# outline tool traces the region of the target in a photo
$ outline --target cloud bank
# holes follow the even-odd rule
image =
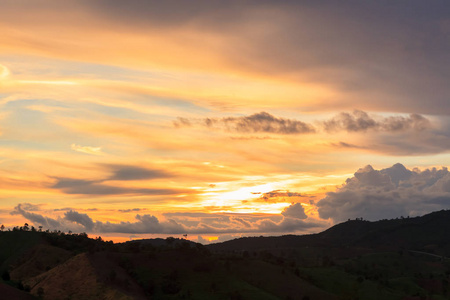
[[[163,221],[151,214],[137,214],[134,221],[123,221],[118,223],[95,221],[87,214],[73,210],[65,211],[63,215],[56,218],[48,217],[26,209],[31,207],[27,204],[18,204],[10,214],[19,215],[36,225],[53,230],[70,230],[74,232],[105,233],[150,234],[224,234],[247,233],[292,233],[305,232],[312,228],[325,228],[327,223],[319,220],[308,218],[301,204],[297,203],[289,206],[279,215],[257,214],[233,214],[183,213],[165,213]]]

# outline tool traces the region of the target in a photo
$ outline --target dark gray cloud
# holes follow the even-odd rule
[[[10,214],[13,215],[21,215],[26,219],[34,223],[35,224],[42,226],[45,228],[61,228],[62,226],[61,222],[55,219],[43,216],[39,214],[27,211],[28,207],[32,209],[29,204],[25,203],[23,204],[18,204]]]
[[[94,223],[92,219],[86,214],[82,214],[76,211],[71,210],[65,213],[64,214],[64,218],[65,220],[79,224],[85,227],[87,231],[91,231],[94,227]]]
[[[182,234],[187,232],[187,229],[182,225],[170,219],[164,222],[160,222],[157,217],[148,214],[142,215],[137,214],[135,222],[122,222],[118,223],[102,222],[97,221],[95,225],[95,229],[97,232],[108,233],[112,232],[117,233],[155,233],[178,234]]]
[[[369,220],[374,220],[394,218],[402,216],[416,216],[438,210],[450,208],[450,174],[446,168],[438,169],[434,168],[421,171],[417,169],[409,170],[399,163],[391,167],[380,170],[375,170],[370,165],[358,170],[353,177],[346,180],[345,184],[335,192],[331,192],[324,198],[317,203],[318,210],[320,217],[326,219],[330,218],[336,222],[342,221],[352,218],[362,217]]]
[[[187,127],[192,126],[192,122],[187,118],[181,117],[176,117],[178,118],[174,121],[173,122],[174,126],[178,128],[179,127]]]
[[[57,208],[52,210],[56,212],[63,211],[69,211],[74,209],[69,207],[65,207],[63,208]]]
[[[165,178],[172,175],[167,172],[162,170],[146,168],[128,165],[105,165],[108,171],[112,172],[112,175],[106,178],[95,180],[89,180],[55,177],[56,182],[50,187],[61,190],[65,193],[70,194],[101,195],[117,195],[128,194],[151,195],[169,195],[183,193],[183,191],[172,189],[131,188],[119,187],[107,184],[108,181],[116,181],[147,180]]]
[[[243,225],[244,227],[249,228],[252,226],[250,222],[249,224],[249,222],[244,220],[244,219],[236,217],[232,218],[232,220],[239,223]]]
[[[146,214],[144,215],[136,215],[136,222],[125,222],[115,223],[95,221],[95,223],[89,215],[72,210],[65,212],[63,217],[53,218],[47,217],[37,213],[32,213],[25,210],[23,204],[18,204],[10,214],[17,215],[21,215],[26,219],[35,224],[42,225],[44,229],[59,230],[79,232],[85,231],[89,232],[104,233],[116,232],[117,233],[161,233],[174,234],[185,233],[186,231],[185,227],[170,219],[161,223],[155,216]]]
[[[282,134],[298,134],[311,133],[315,132],[314,126],[301,121],[276,117],[266,112],[261,112],[249,116],[241,117],[231,117],[219,119],[205,119],[205,124],[208,126],[213,126],[218,123],[224,125],[228,130],[237,132],[250,133],[264,132]]]
[[[297,204],[293,204],[287,208],[280,215],[254,214],[231,214],[219,213],[215,214],[203,213],[166,213],[163,221],[161,221],[155,216],[148,214],[136,214],[134,222],[124,221],[116,223],[95,221],[87,214],[81,213],[74,210],[65,211],[63,217],[53,218],[47,217],[41,214],[29,212],[22,208],[23,204],[19,204],[10,214],[21,215],[34,224],[42,225],[45,229],[71,231],[76,232],[105,233],[152,234],[227,234],[274,233],[285,232],[287,233],[304,232],[312,228],[323,229],[327,226],[327,222],[324,222],[307,218],[301,205]]]
[[[305,219],[307,218],[307,214],[306,216],[303,206],[299,203],[295,203],[284,209],[281,213],[284,217],[287,217],[297,219]]]
[[[355,132],[375,131],[397,133],[395,132],[416,131],[424,131],[428,129],[432,129],[432,123],[425,117],[418,114],[411,114],[408,116],[400,116],[380,117],[376,115],[372,116],[366,112],[359,110],[354,110],[352,113],[342,112],[329,120],[321,121],[317,121],[317,126],[297,120],[278,117],[276,117],[266,112],[262,112],[247,116],[237,117],[194,119],[179,118],[173,122],[176,128],[181,127],[197,125],[201,125],[210,128],[216,128],[239,133],[263,133],[286,134],[301,134],[318,132],[322,130],[331,133],[340,131]],[[266,139],[271,137],[259,137],[259,139]],[[233,137],[237,139],[240,137]]]
[[[276,1],[270,2],[274,13],[272,21],[277,20],[276,24],[264,34],[242,45],[243,56],[252,58],[247,64],[242,58],[239,62],[252,68],[258,68],[262,72],[289,74],[294,79],[333,84],[342,93],[336,100],[334,109],[347,109],[359,102],[358,107],[368,110],[407,112],[435,114],[450,114],[450,109],[445,100],[450,98],[450,88],[444,84],[450,77],[450,70],[446,67],[450,62],[450,47],[448,17],[450,10],[450,4],[446,2],[425,3],[418,0],[406,2],[398,2],[393,5],[382,2],[346,2],[322,1],[312,4],[301,1],[285,3]]]
[[[67,190],[71,190],[78,187],[82,190],[85,187],[99,184],[103,181],[101,180],[93,181],[77,179],[69,178],[63,178],[55,177],[54,179],[58,180],[50,187],[57,189]]]
[[[133,0],[126,4],[122,1],[118,0],[101,0],[95,2],[85,1],[89,7],[97,13],[117,22],[121,22],[125,25],[133,26],[138,25],[145,27],[157,26],[170,28],[174,27],[187,26],[190,24],[206,24],[211,25],[215,19],[218,24],[231,23],[229,20],[234,17],[236,20],[241,15],[240,10],[247,6],[239,3],[239,1],[230,1],[225,2],[221,1],[195,0],[188,3],[184,3],[177,0],[159,1],[149,0]]]
[[[450,113],[450,107],[445,103],[450,97],[450,89],[446,83],[450,77],[450,57],[449,22],[450,4],[444,1],[425,2],[417,0],[388,3],[382,1],[370,2],[350,1],[346,2],[324,1],[312,3],[308,1],[227,1],[190,1],[188,5],[179,1],[154,1],[132,0],[125,4],[121,1],[85,1],[86,6],[102,17],[131,28],[164,28],[191,27],[220,37],[224,44],[229,43],[230,48],[222,49],[224,58],[230,62],[252,71],[277,76],[287,75],[298,81],[330,83],[342,91],[345,98],[337,99],[342,107],[359,103],[365,109],[379,108],[389,111],[440,113]],[[256,32],[254,28],[266,28]]]
[[[262,195],[258,198],[266,202],[286,202],[286,198],[311,197],[310,196],[296,192],[287,191],[283,190],[276,190],[268,192],[261,194]]]
[[[102,184],[103,180],[99,181],[95,181],[81,180],[69,178],[62,178],[56,177],[56,183],[51,186],[53,188],[58,189],[67,194],[92,195],[122,195],[126,194],[143,195],[171,195],[192,192],[192,191],[173,189],[134,188],[120,187],[110,185],[103,183]]]
[[[325,224],[319,221],[313,220],[309,220],[307,221],[296,218],[286,217],[288,218],[283,218],[281,222],[277,223],[272,221],[268,219],[263,220],[259,222],[257,227],[259,232],[265,232],[269,233],[274,232],[272,233],[281,232],[286,233],[293,232],[304,231],[311,228],[324,229]]]
[[[333,109],[348,109],[359,105],[362,109],[370,110],[436,114],[450,114],[450,108],[447,104],[450,94],[450,88],[447,83],[450,76],[450,54],[449,24],[450,4],[446,1],[424,1],[418,0],[389,2],[383,1],[267,1],[249,0],[210,1],[204,0],[183,1],[131,0],[125,2],[119,0],[81,1],[67,0],[56,5],[47,1],[38,0],[34,1],[3,1],[0,18],[9,24],[20,25],[27,16],[32,24],[45,20],[64,29],[72,23],[77,27],[86,24],[84,28],[98,24],[118,33],[142,33],[158,30],[163,34],[178,37],[181,44],[187,32],[196,32],[196,36],[206,35],[214,37],[211,42],[206,38],[196,47],[216,53],[225,64],[265,76],[290,78],[293,82],[301,84],[317,83],[329,85],[338,92],[332,97]],[[61,22],[61,14],[68,11],[83,12],[70,14],[70,22]],[[318,101],[316,105],[309,105],[306,109],[323,109],[324,102]],[[139,49],[139,53],[152,49]]]
[[[366,149],[369,147],[360,146],[349,143],[343,142],[341,141],[336,143],[332,143],[330,144],[334,147],[340,148],[355,149]]]
[[[256,214],[239,214],[235,213],[225,214],[187,213],[166,213],[165,216],[170,216],[178,223],[185,225],[188,233],[193,234],[215,234],[252,233],[276,233],[283,232],[287,233],[304,232],[314,228],[323,229],[328,225],[324,222],[312,219],[308,219],[301,204],[293,204],[288,207],[279,215]]]
[[[315,132],[315,128],[309,124],[301,121],[277,117],[274,116],[266,112],[260,112],[249,116],[218,118],[207,118],[199,120],[190,120],[182,118],[178,118],[174,123],[175,127],[190,126],[194,124],[199,124],[211,128],[215,128],[224,129],[231,132],[244,133],[262,133],[285,134],[303,134]]]
[[[147,210],[145,209],[138,208],[135,208],[131,209],[120,209],[117,211],[125,213],[132,212],[140,212],[138,211]]]
[[[146,180],[151,179],[164,178],[170,176],[166,171],[161,170],[144,168],[140,167],[124,165],[109,165],[114,174],[108,180]]]
[[[329,119],[321,120],[316,120],[311,123],[307,123],[294,119],[279,118],[265,112],[241,117],[190,119],[183,122],[174,121],[176,127],[191,126],[196,126],[222,130],[240,134],[240,136],[232,136],[232,140],[246,140],[255,139],[268,140],[281,137],[274,137],[274,134],[285,134],[318,133],[327,134],[331,137],[336,133],[343,132],[358,135],[358,145],[351,136],[352,142],[341,140],[328,143],[332,147],[336,148],[375,152],[392,155],[420,155],[446,152],[450,147],[450,121],[443,117],[430,119],[420,114],[396,115],[385,117],[379,114],[372,114],[359,110],[351,112],[342,112]],[[262,133],[270,133],[270,136],[257,136]],[[302,124],[297,126],[287,124]]]
[[[168,172],[162,170],[145,168],[141,167],[126,165],[106,165],[107,169],[112,172],[112,175],[106,178],[95,180],[73,179],[74,178],[53,177],[56,181],[51,187],[62,191],[67,194],[103,195],[120,195],[127,194],[150,195],[170,195],[188,192],[174,189],[135,188],[120,187],[107,183],[110,181],[150,180],[153,179],[165,178],[171,176]]]
[[[18,208],[19,206],[21,210],[22,209],[28,211],[39,211],[41,205],[39,205],[28,203],[23,203],[18,206]]]
[[[421,131],[431,128],[431,124],[429,120],[421,115],[415,114],[411,114],[407,117],[395,116],[388,117],[377,120],[363,111],[355,110],[352,114],[343,112],[336,116],[330,120],[323,122],[324,129],[329,132],[343,131],[354,132],[364,132],[369,130],[393,132],[410,130]]]
[[[63,207],[65,208],[60,208],[54,209],[52,210],[56,212],[63,211],[67,211],[74,210],[74,208],[68,207]],[[83,211],[98,211],[98,209],[96,208],[86,208],[88,209],[83,209]]]

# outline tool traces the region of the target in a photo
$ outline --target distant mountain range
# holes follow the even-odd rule
[[[450,299],[450,211],[439,211],[420,217],[369,222],[360,219],[347,221],[320,233],[300,236],[289,235],[277,237],[247,237],[206,246],[177,238],[139,240],[116,244],[98,239],[90,239],[84,234],[66,234],[62,232],[39,232],[26,226],[0,233],[0,299],[16,300],[29,299],[107,299],[111,300],[140,299],[294,299]]]

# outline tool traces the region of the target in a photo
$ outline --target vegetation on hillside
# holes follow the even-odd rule
[[[116,244],[104,241],[101,237],[90,239],[85,233],[77,234],[37,229],[27,225],[0,232],[0,269],[1,275],[0,290],[9,294],[8,299],[89,299],[319,299],[448,299],[450,295],[450,270],[449,249],[450,211],[442,211],[421,217],[371,222],[360,220],[350,220],[318,234],[302,236],[262,237],[247,238],[206,246],[183,239],[174,238],[134,241]]]

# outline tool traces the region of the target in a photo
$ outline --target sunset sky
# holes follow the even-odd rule
[[[370,220],[421,215],[432,211],[450,208],[450,129],[450,3],[446,1],[184,1],[104,0],[90,1],[0,0],[0,223],[10,227],[26,223],[46,229],[82,232],[118,241],[140,238],[188,235],[191,240],[205,243],[246,236],[318,233],[339,222],[360,217]]]

